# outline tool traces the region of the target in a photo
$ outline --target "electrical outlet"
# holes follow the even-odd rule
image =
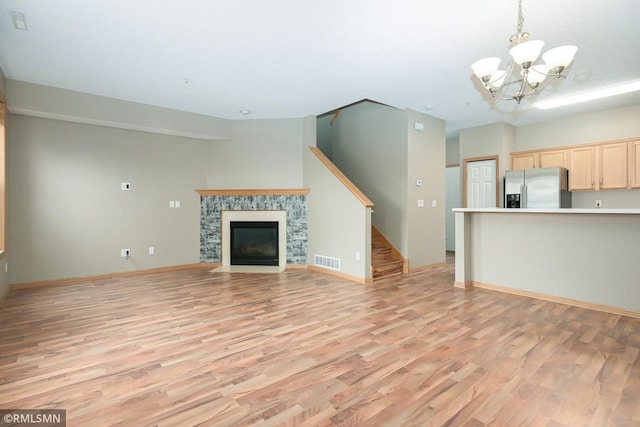
[[[126,258],[128,259],[131,255],[131,253],[130,249],[121,249],[121,257]]]
[[[596,208],[600,208],[602,205],[602,204],[601,200],[596,200],[595,205],[596,203]]]
[[[121,190],[126,191],[132,190],[131,189],[131,184],[127,182],[121,182]]]
[[[149,255],[154,255],[155,253],[155,248],[152,246],[150,246],[148,250]]]

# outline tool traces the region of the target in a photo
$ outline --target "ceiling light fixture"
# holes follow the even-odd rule
[[[571,96],[545,101],[541,101],[535,104],[539,109],[548,109],[555,108],[598,99],[632,92],[640,90],[640,81],[636,81],[624,84],[583,93]]]
[[[560,46],[546,52],[541,56],[545,64],[536,64],[545,42],[541,40],[529,40],[529,33],[522,31],[524,20],[522,10],[522,0],[518,0],[518,12],[517,33],[511,36],[509,50],[512,59],[506,71],[498,69],[501,59],[497,57],[489,57],[476,61],[471,66],[475,74],[481,81],[483,85],[490,93],[492,98],[499,96],[505,100],[515,100],[518,105],[523,98],[539,93],[552,80],[546,77],[566,77],[560,73],[572,62],[578,47],[571,45]],[[514,92],[506,93],[505,87],[518,83],[518,89]],[[546,79],[547,83],[543,84]]]

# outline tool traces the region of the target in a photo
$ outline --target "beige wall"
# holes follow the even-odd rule
[[[4,267],[6,262],[8,264],[8,258],[5,254],[0,260],[0,299],[1,301],[8,292],[9,288],[9,276]],[[6,78],[1,68],[0,71],[0,97],[6,98]],[[8,218],[6,216],[4,220],[8,222]],[[7,230],[7,223],[5,223],[5,230]]]
[[[460,165],[460,142],[459,138],[450,138],[446,140],[446,165]]]
[[[241,120],[232,122],[229,140],[217,141],[210,144],[210,160],[207,171],[207,188],[301,188],[303,184],[303,147],[304,119],[294,119],[260,120]]]
[[[370,102],[363,102],[342,110],[340,115],[330,128],[330,133],[331,147],[334,162],[375,204],[372,222],[409,261],[411,269],[444,261],[445,253],[444,197],[445,153],[445,125],[444,121],[410,110],[401,110]],[[425,126],[423,131],[414,130],[414,125],[417,121]],[[425,183],[418,188],[414,182],[419,179]],[[417,207],[418,200],[424,200],[425,207]],[[434,199],[437,207],[431,207]]]
[[[514,151],[523,151],[535,149],[557,147],[628,138],[640,137],[640,105],[576,116],[533,125],[519,126],[516,131],[516,140],[514,146]]]
[[[364,281],[370,278],[371,250],[371,208],[365,207],[310,150],[306,149],[304,153],[304,181],[305,187],[311,188],[308,198],[308,264],[313,266],[315,254],[340,259],[340,273]]]
[[[9,231],[10,262],[9,271],[12,284],[75,277],[199,262],[199,197],[194,190],[206,186],[205,174],[209,143],[198,140],[11,114],[11,126],[9,130],[9,216],[11,220]],[[132,258],[127,261],[119,256],[122,248],[132,249]],[[180,200],[181,209],[169,208],[169,200]],[[131,182],[131,191],[120,190],[120,182]],[[155,255],[148,255],[148,246],[155,246]]]
[[[0,95],[6,98],[6,78],[1,68],[0,69]]]
[[[467,251],[466,279],[484,284],[499,286],[590,303],[640,312],[640,288],[638,281],[640,266],[637,261],[637,233],[632,232],[640,229],[640,215],[625,214],[519,213],[501,211],[489,213],[463,213],[469,220]],[[456,280],[464,277],[461,273]]]
[[[408,148],[408,169],[407,230],[408,256],[411,269],[445,261],[445,203],[445,144],[446,138],[444,121],[412,110],[404,110],[407,116],[406,125]],[[424,130],[420,131],[414,129],[414,124],[418,122],[424,125]],[[418,207],[418,200],[424,201],[424,207]],[[416,185],[416,180],[421,180],[423,185]]]
[[[401,110],[370,102],[363,102],[342,110],[340,115],[331,127],[332,153],[334,163],[375,204],[375,211],[371,221],[390,240],[403,255],[407,256],[408,247],[406,235],[407,229],[407,167],[406,114]]]
[[[498,155],[498,183],[500,194],[502,194],[503,188],[502,178],[505,172],[510,166],[510,153],[513,149],[515,141],[516,128],[506,123],[498,123],[494,124],[461,130],[459,140],[460,164],[462,168],[464,159],[471,159]],[[502,207],[502,197],[499,197],[499,201],[498,205]],[[462,169],[461,176],[464,176]]]
[[[11,113],[67,121],[170,135],[188,137],[206,140],[214,140],[230,138],[231,121],[207,116],[93,95],[13,80],[7,80],[7,88]]]
[[[174,122],[162,122],[166,111],[158,112],[155,108],[82,94],[57,92],[65,102],[61,110],[47,99],[51,94],[50,88],[9,82],[10,122],[8,144],[9,181],[9,283],[22,283],[193,263],[199,262],[199,197],[195,190],[201,188],[299,188],[303,186],[302,165],[302,148],[315,143],[315,119],[249,120],[234,122],[214,120],[214,125],[201,121],[201,116],[177,113]],[[188,130],[192,124],[201,132],[226,132],[224,140],[196,139]],[[117,117],[111,108],[128,110],[128,122],[107,120],[94,123],[96,117]],[[80,99],[90,115],[75,117]],[[122,248],[132,249],[132,258],[127,261],[119,257]],[[120,191],[120,182],[131,182],[131,191]],[[169,207],[170,200],[182,202],[179,209]],[[162,123],[155,128],[147,126],[154,119]],[[155,247],[155,255],[148,255],[149,246]]]

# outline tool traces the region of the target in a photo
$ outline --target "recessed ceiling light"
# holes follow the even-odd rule
[[[583,93],[575,95],[557,99],[539,102],[534,105],[541,109],[550,109],[578,103],[590,101],[603,98],[632,92],[640,90],[640,80],[624,84]]]
[[[24,13],[13,11],[11,12],[14,28],[15,28],[19,30],[27,31],[28,29]]]
[[[251,114],[251,111],[249,110],[244,109],[239,111],[242,115],[247,115]]]

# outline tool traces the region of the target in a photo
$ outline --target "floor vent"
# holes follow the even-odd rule
[[[319,255],[315,255],[315,265],[318,266],[330,269],[340,271],[340,259]]]

